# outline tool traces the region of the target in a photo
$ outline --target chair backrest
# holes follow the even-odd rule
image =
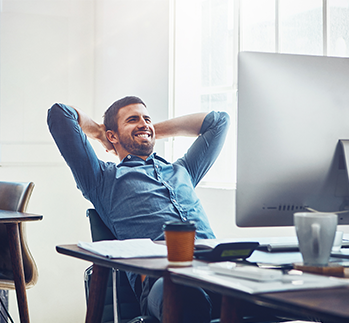
[[[86,214],[89,218],[92,241],[111,240],[115,240],[116,238],[112,232],[110,230],[104,223],[95,209],[88,209]]]
[[[117,310],[119,315],[118,322],[126,322],[135,317],[140,315],[140,308],[139,303],[129,283],[126,275],[124,271],[118,270],[116,275],[117,297]],[[87,209],[86,215],[89,217],[92,241],[110,240],[114,240],[116,239],[114,235],[104,223],[95,209]],[[103,315],[102,322],[109,322],[113,320],[113,302],[112,285],[111,272],[110,275],[107,290]],[[85,283],[88,285],[89,278],[86,275],[91,275],[91,269],[88,268],[89,273],[85,272]],[[86,295],[88,295],[88,290],[86,290]]]
[[[27,208],[34,186],[34,182],[0,182],[0,210],[8,210],[12,211],[25,212]],[[6,226],[4,224],[0,224],[0,289],[15,289],[15,287],[12,275],[12,267],[7,236]],[[25,282],[27,288],[34,286],[38,278],[38,272],[37,267],[28,247],[25,231],[25,225],[23,222],[19,224],[20,238],[22,249],[22,253],[25,276]]]
[[[8,210],[12,211],[25,212],[27,208],[28,203],[34,187],[34,183],[30,182],[0,182],[0,210]]]

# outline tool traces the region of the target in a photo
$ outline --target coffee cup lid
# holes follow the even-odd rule
[[[196,230],[196,226],[194,221],[180,222],[182,221],[167,221],[163,226],[163,230],[170,231],[194,231]]]

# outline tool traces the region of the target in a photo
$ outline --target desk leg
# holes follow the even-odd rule
[[[91,278],[88,303],[86,317],[86,323],[97,323],[101,322],[102,318],[105,300],[106,291],[107,287],[108,275],[110,268],[101,266],[94,264],[93,267],[93,272]]]
[[[182,310],[181,287],[181,285],[176,284],[172,282],[170,278],[170,274],[167,272],[164,276],[164,289],[163,312],[163,323],[177,323],[182,321],[183,310]]]
[[[220,323],[242,323],[243,319],[241,314],[239,310],[239,308],[240,310],[242,305],[240,300],[235,298],[223,295],[222,297],[221,314]]]
[[[19,228],[19,223],[9,223],[11,224],[6,224],[9,243],[10,253],[11,254],[12,266],[16,291],[17,301],[19,310],[20,320],[23,323],[29,323],[29,312],[26,293],[25,280],[23,261],[21,245],[20,241]]]

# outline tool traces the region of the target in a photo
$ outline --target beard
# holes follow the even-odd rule
[[[154,146],[155,144],[155,140],[152,136],[150,141],[145,141],[140,143],[127,136],[124,136],[119,134],[119,142],[122,147],[131,154],[137,156],[149,156],[153,151]]]

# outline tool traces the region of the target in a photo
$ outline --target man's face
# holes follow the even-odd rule
[[[130,154],[142,157],[148,157],[152,153],[155,142],[155,130],[152,124],[151,119],[146,108],[143,104],[132,104],[120,109],[118,113],[118,128],[117,133],[120,145],[125,155]]]

